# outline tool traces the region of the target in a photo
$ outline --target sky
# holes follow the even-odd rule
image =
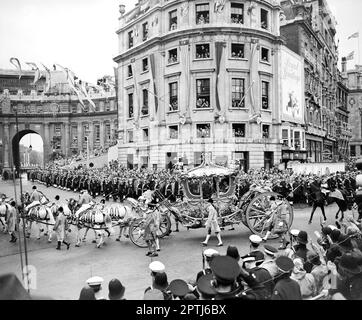
[[[24,146],[28,147],[31,145],[33,150],[40,151],[38,152],[43,152],[43,142],[41,137],[37,134],[27,134],[20,140],[20,144],[24,145]]]
[[[117,55],[118,41],[116,33],[118,28],[119,4],[125,4],[127,12],[135,6],[136,0],[0,0],[0,68],[7,69],[15,68],[8,62],[11,57],[16,57],[22,62],[33,62],[42,63],[50,67],[55,63],[62,65],[71,69],[77,76],[85,81],[95,83],[97,79],[106,75],[114,75],[113,68],[115,64],[112,59]],[[362,0],[327,0],[331,9],[337,20],[337,34],[336,38],[340,40],[339,51],[340,57],[345,56],[355,50],[355,59],[348,62],[348,69],[353,68],[358,63],[358,39],[347,40],[348,36],[359,31],[362,38],[362,20],[360,16],[362,9]],[[42,147],[42,142],[40,137],[33,136],[32,141],[33,146],[38,149]]]
[[[0,68],[14,68],[9,62],[10,57],[16,57],[25,62],[39,62],[51,66],[55,63],[66,66],[75,72],[80,78],[93,83],[99,78],[107,74],[114,75],[113,68],[115,64],[112,59],[117,55],[118,40],[115,32],[118,28],[119,4],[125,4],[127,12],[135,6],[136,0],[6,0],[0,0]],[[337,39],[340,39],[340,55],[345,56],[355,50],[355,61],[349,61],[348,67],[351,68],[358,63],[358,39],[347,40],[348,36],[358,31],[362,32],[362,19],[358,16],[362,10],[362,0],[327,0],[338,22],[337,31]]]

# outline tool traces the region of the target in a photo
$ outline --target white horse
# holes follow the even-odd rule
[[[10,208],[10,205],[4,201],[0,199],[0,222],[3,227],[3,232],[6,233],[7,231],[7,222],[6,224],[7,218],[7,214]]]
[[[77,240],[76,247],[79,247],[81,242],[80,231],[83,227],[86,227],[88,232],[89,229],[93,229],[95,233],[97,240],[99,237],[99,241],[97,244],[97,248],[99,248],[105,243],[104,238],[105,240],[105,233],[108,232],[108,234],[114,234],[113,226],[112,224],[112,220],[107,210],[104,209],[103,205],[97,204],[92,208],[83,213],[82,212],[78,218],[76,215],[75,219],[77,222],[77,233],[76,238]]]
[[[41,236],[41,234],[44,230],[41,225],[42,224],[46,225],[45,226],[46,231],[43,235],[48,236],[48,242],[51,242],[53,227],[55,223],[55,221],[51,208],[46,205],[42,204],[35,207],[31,208],[27,214],[28,223],[27,230],[27,237],[29,238],[31,234],[32,224],[34,222],[35,222],[37,227],[38,227],[38,234],[37,239],[39,240]]]
[[[107,210],[109,215],[114,222],[118,223],[120,228],[119,235],[116,239],[116,241],[120,241],[122,234],[123,233],[127,239],[129,237],[128,232],[130,223],[134,220],[140,217],[139,213],[140,205],[137,201],[131,198],[126,198],[123,203],[114,203],[109,206]]]

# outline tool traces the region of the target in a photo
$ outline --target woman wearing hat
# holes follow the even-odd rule
[[[208,217],[205,225],[207,229],[207,233],[205,241],[201,243],[203,246],[207,246],[209,239],[210,239],[212,230],[214,231],[217,238],[219,242],[217,246],[219,247],[223,245],[220,232],[221,232],[217,219],[218,219],[218,213],[216,209],[213,204],[214,203],[212,198],[211,197],[208,201],[209,204],[208,209]]]

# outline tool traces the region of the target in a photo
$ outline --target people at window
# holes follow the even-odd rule
[[[170,111],[177,111],[178,109],[178,101],[179,100],[175,99],[171,101],[169,105],[170,109]]]
[[[232,108],[244,108],[244,101],[242,101],[239,99],[233,99],[232,104]]]
[[[201,49],[197,50],[197,51],[196,55],[197,59],[201,59],[210,58],[210,55],[208,47],[207,47],[203,45],[202,44]]]
[[[209,14],[206,14],[205,18],[203,14],[200,14],[199,18],[198,16],[197,24],[202,24],[209,23]]]
[[[174,63],[175,63],[179,60],[178,59],[176,54],[170,54],[168,61],[169,64]]]
[[[197,108],[210,108],[209,101],[207,99],[203,98],[200,98],[198,99],[196,104]]]
[[[243,24],[243,19],[242,15],[234,15],[233,17],[232,15],[231,22],[234,23],[239,24]]]

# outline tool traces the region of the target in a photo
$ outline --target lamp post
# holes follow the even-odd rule
[[[16,124],[16,135],[17,139],[18,153],[17,157],[19,162],[18,165],[19,182],[20,186],[20,191],[21,211],[23,214],[24,210],[23,194],[22,181],[21,172],[20,151],[20,140],[19,129],[18,118],[17,107],[13,105],[14,114],[15,112]],[[21,220],[22,218],[23,236],[24,245],[25,263],[25,270],[22,270],[23,274],[25,273],[26,275],[27,282],[28,282],[26,287],[27,287],[28,292],[30,292],[29,284],[28,269],[28,262],[27,247],[26,234],[25,225],[26,227],[24,216],[22,213]],[[14,178],[14,184],[15,182],[15,176]],[[20,229],[19,231],[19,236],[20,234]],[[18,240],[21,241],[21,239]],[[15,162],[14,165],[15,167]]]

